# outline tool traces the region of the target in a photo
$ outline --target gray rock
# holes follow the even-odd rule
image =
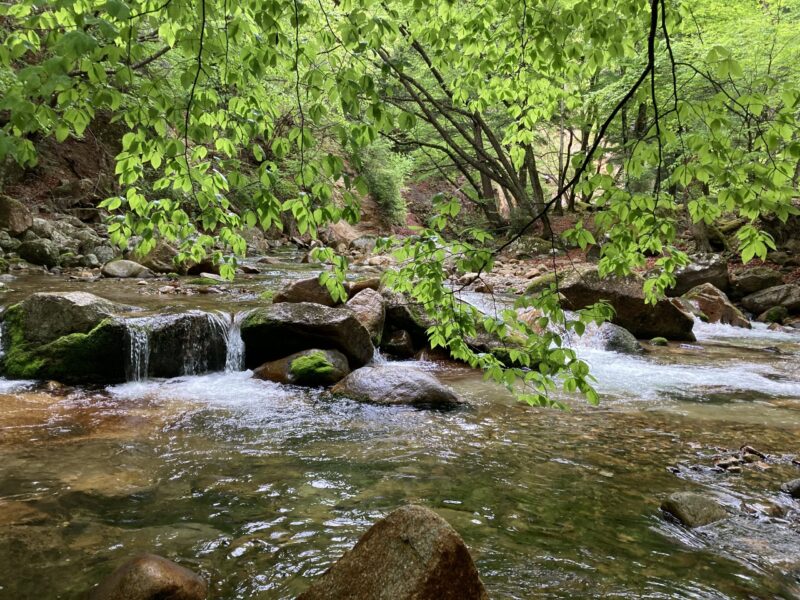
[[[755,314],[760,314],[769,309],[778,306],[786,308],[790,313],[797,312],[800,308],[800,285],[796,284],[786,284],[771,287],[749,295],[743,298],[741,302],[745,308]]]
[[[33,218],[30,211],[25,205],[18,201],[7,196],[0,194],[0,229],[4,230],[13,236],[19,236],[29,229],[33,223]]]
[[[106,263],[101,270],[103,276],[111,278],[146,278],[153,277],[152,271],[140,264],[133,261],[123,259]]]
[[[676,492],[661,503],[661,510],[670,515],[686,527],[693,528],[709,524],[727,518],[728,514],[726,510],[713,499],[705,495],[693,492]]]
[[[755,293],[764,289],[782,284],[783,280],[782,274],[778,271],[769,267],[757,266],[745,270],[731,276],[731,296],[735,298],[741,298],[747,295]]]
[[[50,221],[40,218],[34,218],[30,230],[40,238],[51,239],[53,234],[53,228]]]
[[[374,349],[369,334],[350,310],[331,308],[315,303],[288,303],[284,302],[255,310],[244,319],[241,330],[244,343],[247,368],[255,368],[266,362],[279,359],[299,351],[313,349],[337,349],[346,356],[351,368],[357,368],[372,360]]]
[[[359,253],[368,254],[375,248],[377,241],[374,236],[361,236],[349,242],[348,249]]]
[[[705,283],[709,283],[725,292],[729,286],[729,278],[727,262],[722,256],[715,254],[705,254],[691,257],[692,262],[675,273],[676,283],[674,287],[666,293],[671,296],[680,296],[697,286]]]
[[[612,323],[604,323],[594,331],[586,334],[591,339],[598,342],[603,350],[616,352],[626,354],[637,354],[642,352],[643,348],[636,338],[624,328]]]
[[[21,244],[21,241],[13,237],[5,230],[0,230],[0,248],[5,252],[15,252]]]
[[[395,365],[372,365],[355,370],[332,388],[332,393],[359,401],[385,405],[407,405],[419,407],[451,408],[461,404],[459,398],[448,388],[443,385],[434,377],[428,373],[411,367]]]
[[[276,293],[273,298],[273,303],[299,303],[303,302],[320,304],[326,306],[333,307],[341,303],[334,300],[326,288],[319,281],[318,277],[313,277],[305,279],[294,281],[288,284],[281,290]]]
[[[92,246],[88,252],[82,249],[82,253],[87,254],[94,254],[102,265],[113,260],[117,255],[117,253],[110,245],[103,245]]]
[[[346,307],[351,310],[359,321],[367,330],[370,334],[372,341],[376,346],[380,343],[383,332],[386,314],[385,302],[383,296],[375,290],[367,288],[361,291],[355,295],[346,303]]]
[[[297,600],[340,600],[344,599],[405,600],[487,600],[488,596],[467,548],[460,536],[446,521],[427,508],[409,505],[394,511],[367,531],[353,549],[344,554],[312,587],[299,596]]]
[[[89,594],[89,600],[206,600],[208,591],[206,581],[197,574],[162,557],[150,554],[145,554],[128,561],[116,570]]]
[[[18,247],[17,251],[20,257],[32,264],[44,266],[50,268],[58,266],[60,253],[58,246],[53,241],[46,239],[37,239],[35,240],[25,241]]]
[[[156,273],[180,273],[185,270],[185,267],[179,266],[175,263],[175,259],[178,255],[178,250],[174,247],[165,241],[160,240],[152,251],[140,259],[141,264]]]
[[[795,479],[785,483],[781,487],[781,491],[787,494],[796,499],[800,499],[800,479]]]
[[[350,371],[347,359],[342,353],[336,350],[326,350],[314,349],[299,352],[278,360],[267,362],[254,370],[253,377],[280,383],[313,387],[332,385],[344,378]]]
[[[99,260],[96,255],[90,253],[82,257],[81,266],[89,268],[98,268],[101,266]]]

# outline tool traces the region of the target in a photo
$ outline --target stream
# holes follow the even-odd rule
[[[138,367],[121,386],[73,388],[0,379],[0,599],[78,599],[132,554],[153,551],[205,575],[215,600],[288,599],[303,591],[377,520],[401,504],[412,502],[431,507],[464,536],[491,598],[800,598],[800,517],[797,503],[779,492],[780,483],[800,476],[793,462],[800,432],[800,334],[772,332],[757,323],[752,330],[696,323],[697,341],[632,356],[599,350],[590,337],[574,342],[591,367],[603,400],[598,408],[565,396],[571,410],[536,409],[517,403],[506,390],[483,380],[481,374],[450,363],[420,362],[465,399],[469,407],[448,413],[381,407],[328,398],[324,393],[252,379],[242,365],[235,330],[237,315],[259,303],[259,294],[292,277],[308,277],[314,267],[295,264],[237,282],[241,293],[164,298],[131,281],[84,282],[33,274],[7,283],[6,306],[34,291],[81,289],[115,300],[155,308],[221,310],[231,324],[226,371],[164,380],[146,379]],[[669,493],[686,490],[709,492],[738,514],[729,520],[690,531],[662,519],[658,505]],[[770,455],[766,465],[736,473],[714,472],[714,456],[746,444]]]

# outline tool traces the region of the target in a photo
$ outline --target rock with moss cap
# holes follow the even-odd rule
[[[2,359],[4,375],[13,378],[51,379],[68,382],[111,382],[124,381],[125,354],[127,345],[125,326],[116,318],[136,308],[118,304],[85,292],[43,292],[34,294],[24,301],[9,308],[4,315],[3,330],[6,351]]]
[[[313,350],[302,351],[278,360],[267,362],[254,370],[253,377],[280,383],[313,387],[318,386],[326,386],[334,384],[346,376],[349,372],[349,367],[347,359],[342,353],[336,350],[329,350],[311,349]]]
[[[678,492],[671,495],[661,503],[661,510],[685,526],[691,528],[703,526],[726,518],[729,514],[715,499],[696,492]]]
[[[361,538],[353,549],[349,551],[336,563],[309,589],[299,596],[297,600],[337,600],[345,598],[385,600],[487,600],[488,596],[468,549],[459,535],[447,522],[432,511],[421,506],[409,505],[396,510],[370,528]]]

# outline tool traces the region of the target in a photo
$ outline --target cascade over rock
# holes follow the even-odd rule
[[[299,596],[297,600],[340,600],[346,598],[380,600],[487,600],[488,596],[468,549],[459,535],[446,521],[429,509],[413,504],[396,510],[374,525],[363,535],[354,548],[346,553],[308,590]]]
[[[302,302],[298,303],[282,303],[255,310],[245,317],[241,326],[241,332],[244,343],[247,368],[255,368],[269,361],[276,360],[299,351],[313,349],[337,349],[346,356],[351,367],[357,368],[372,360],[374,349],[368,332],[351,311],[341,308],[331,308],[315,303]]]

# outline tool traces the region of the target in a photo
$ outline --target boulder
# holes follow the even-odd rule
[[[242,322],[241,329],[245,350],[247,368],[255,368],[266,362],[279,359],[302,350],[317,349],[337,349],[346,356],[351,368],[357,368],[372,360],[374,349],[369,334],[351,311],[340,308],[330,308],[319,304],[303,302],[274,304],[251,312]]]
[[[392,332],[381,341],[380,349],[388,354],[398,358],[410,358],[414,356],[415,352],[414,343],[409,333],[404,330],[397,330]]]
[[[206,581],[195,573],[171,561],[156,555],[145,554],[125,562],[89,594],[89,600],[203,600],[207,599],[208,589]]]
[[[186,268],[176,264],[175,259],[178,255],[178,250],[168,243],[160,239],[154,248],[146,255],[142,257],[140,261],[141,265],[155,273],[160,273],[164,274],[173,273],[181,273]]]
[[[722,256],[715,254],[704,254],[691,257],[691,263],[675,272],[676,282],[675,286],[666,292],[670,296],[680,296],[697,286],[708,282],[721,290],[726,291],[729,287],[729,275],[726,261]]]
[[[0,194],[0,229],[6,231],[13,236],[19,236],[29,229],[33,223],[33,218],[29,209],[22,203],[5,195]]]
[[[759,322],[775,324],[780,324],[789,317],[789,312],[784,306],[775,306],[759,314],[756,320]]]
[[[693,492],[678,492],[672,494],[661,503],[661,510],[671,516],[686,527],[693,528],[701,526],[724,519],[728,516],[727,511],[715,500],[705,495]]]
[[[767,288],[781,285],[783,281],[783,276],[779,271],[765,266],[758,266],[747,269],[731,276],[731,296],[735,298],[740,298],[760,291]]]
[[[654,305],[646,304],[643,289],[643,279],[639,276],[600,278],[597,266],[585,266],[564,275],[559,284],[559,290],[564,298],[564,307],[575,310],[582,309],[603,300],[609,302],[615,310],[614,323],[621,326],[640,339],[644,339],[659,336],[681,341],[695,341],[692,331],[694,321],[693,317],[684,311],[674,299],[662,298]]]
[[[110,246],[106,244],[101,244],[99,245],[95,245],[90,248],[88,252],[81,250],[85,254],[94,254],[101,264],[105,264],[113,260],[117,256],[117,252]]]
[[[320,283],[318,277],[314,277],[295,281],[288,284],[281,290],[275,293],[273,299],[273,303],[299,303],[303,302],[320,304],[329,307],[333,307],[341,303],[334,300],[325,286]]]
[[[732,304],[724,292],[709,283],[705,283],[692,289],[682,297],[696,309],[701,311],[710,323],[720,323],[745,328],[751,328],[750,322],[741,311]]]
[[[58,266],[60,255],[59,247],[52,241],[48,239],[31,239],[21,243],[17,250],[20,257],[32,264],[44,266],[51,268]]]
[[[0,230],[0,249],[4,252],[15,252],[21,244],[21,241],[11,236],[8,231]]]
[[[291,384],[311,387],[332,385],[344,378],[350,371],[347,359],[342,353],[336,350],[323,350],[316,349],[299,352],[279,360],[267,362],[254,370],[253,377],[285,384]]]
[[[796,284],[786,284],[771,287],[749,295],[743,298],[741,302],[745,308],[755,314],[760,314],[769,309],[776,306],[783,307],[791,313],[796,312],[800,309],[800,285]]]
[[[111,278],[146,278],[153,277],[153,273],[146,267],[136,262],[129,260],[122,259],[111,261],[102,266],[101,272],[103,276]]]
[[[415,347],[422,348],[428,346],[428,339],[427,330],[433,323],[420,304],[415,303],[401,294],[385,289],[382,293],[386,301],[386,312],[385,327],[389,330],[404,330],[410,335]]]
[[[335,395],[347,397],[354,400],[384,405],[408,405],[418,407],[451,408],[461,403],[458,397],[429,373],[407,366],[379,364],[361,368],[354,371],[337,384],[332,390]]]
[[[2,359],[4,375],[12,378],[31,379],[49,379],[67,382],[116,382],[125,380],[125,365],[127,350],[126,328],[116,316],[131,311],[133,307],[117,304],[85,292],[43,293],[34,294],[24,301],[9,308],[4,314],[3,335],[6,351]]]
[[[347,287],[349,297],[351,298],[366,289],[371,289],[379,292],[381,285],[381,277],[369,277],[367,278],[363,278],[352,282],[348,282]]]
[[[376,346],[380,343],[383,332],[386,314],[385,303],[383,296],[373,289],[367,288],[361,291],[354,296],[346,303],[346,307],[351,310],[359,321],[367,330],[370,334],[372,341]]]
[[[297,600],[340,600],[345,598],[381,600],[487,600],[488,596],[467,548],[460,536],[446,521],[427,508],[411,505],[396,510],[370,528],[352,549],[341,558],[309,589],[299,596]]]

